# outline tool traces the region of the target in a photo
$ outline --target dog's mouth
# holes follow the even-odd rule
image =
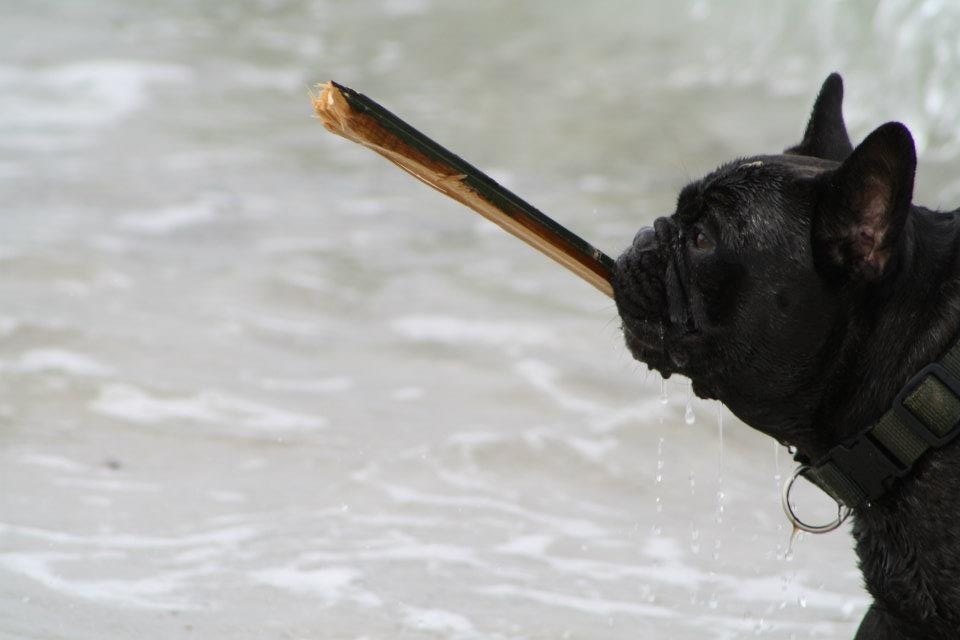
[[[645,320],[625,320],[622,325],[626,346],[635,359],[644,363],[651,369],[658,371],[665,379],[674,373],[688,375],[691,363],[691,353],[701,335],[697,330],[678,330],[655,321]]]

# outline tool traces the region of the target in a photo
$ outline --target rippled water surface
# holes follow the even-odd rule
[[[821,79],[834,68],[846,74],[848,125],[857,140],[887,118],[908,122],[921,148],[920,200],[933,205],[958,205],[960,13],[950,2],[809,3],[683,2],[442,2],[435,0],[260,2],[5,2],[0,37],[0,638],[740,638],[822,638],[851,636],[867,603],[847,530],[787,547],[791,535],[778,506],[778,484],[790,469],[789,456],[715,404],[692,400],[684,380],[662,381],[628,358],[611,302],[491,225],[418,184],[370,153],[331,136],[311,117],[307,88],[332,76],[375,97],[613,255],[626,246],[637,227],[668,211],[681,184],[729,158],[795,144]]]

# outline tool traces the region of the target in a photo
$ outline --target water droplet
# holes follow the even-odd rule
[[[663,453],[664,438],[660,437],[658,441],[657,452],[656,471],[655,480],[657,484],[662,483],[662,470],[664,466]]]
[[[695,487],[696,483],[695,479],[695,475],[693,471],[690,471],[689,475],[689,479],[690,493],[693,494],[695,493]]]
[[[718,608],[718,599],[715,593],[711,594],[707,604],[710,609],[714,610]]]
[[[759,635],[765,631],[765,622],[763,618],[760,618],[756,624],[753,631],[754,635]]]
[[[669,400],[666,390],[666,384],[665,380],[661,377],[660,386],[660,395],[659,399],[660,403],[664,405],[668,404]]]
[[[686,402],[686,406],[684,418],[686,424],[691,425],[695,423],[696,419],[693,408],[693,395],[692,382],[688,388]]]
[[[722,409],[718,404],[717,411],[718,441],[719,442],[718,465],[720,472],[722,475],[723,459],[723,416]]]
[[[807,604],[807,598],[801,595],[798,599],[798,605],[802,608],[806,608]]]
[[[783,558],[786,562],[792,562],[794,555],[794,546],[801,536],[802,531],[795,526],[793,526],[787,548]]]
[[[781,444],[775,440],[774,443],[774,482],[778,490],[776,494],[779,498],[779,492],[782,475],[781,474],[780,464],[779,460]]]

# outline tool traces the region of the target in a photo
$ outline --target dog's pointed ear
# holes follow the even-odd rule
[[[850,155],[841,166],[820,178],[820,196],[813,223],[813,247],[817,265],[831,273],[843,273],[860,280],[877,281],[886,273],[897,256],[901,237],[911,206],[916,165],[916,153],[913,140],[907,128],[899,122],[890,122],[873,131]]]
[[[842,113],[843,85],[841,75],[832,72],[824,82],[816,100],[801,143],[786,150],[785,153],[809,156],[841,162],[849,156],[853,149],[847,132]]]

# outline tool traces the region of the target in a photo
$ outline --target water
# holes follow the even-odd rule
[[[849,126],[857,139],[886,118],[906,119],[921,143],[921,201],[957,204],[958,9],[945,2],[675,3],[444,3],[422,0],[221,3],[7,2],[0,23],[0,605],[1,638],[360,638],[633,638],[842,637],[851,635],[866,605],[847,531],[806,540],[788,566],[781,557],[788,538],[776,497],[768,440],[723,414],[722,466],[712,404],[692,402],[696,423],[686,426],[686,382],[670,379],[663,390],[625,353],[611,302],[489,224],[420,185],[370,153],[331,136],[311,117],[307,88],[332,77],[372,95],[612,254],[624,247],[638,226],[669,210],[682,182],[733,156],[784,147],[797,141],[820,80],[835,67],[846,73]]]

